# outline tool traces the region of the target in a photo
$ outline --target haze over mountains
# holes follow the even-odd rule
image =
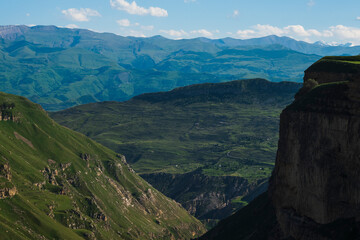
[[[228,38],[215,40],[203,38],[176,40],[172,40],[157,36],[146,38],[124,37],[108,33],[98,33],[82,29],[58,28],[54,26],[1,26],[0,31],[0,90],[7,92],[25,96],[38,103],[48,110],[58,110],[85,103],[112,100],[120,101],[127,100],[134,96],[148,92],[166,91],[178,87],[197,83],[212,82],[222,82],[230,80],[254,78],[264,78],[273,81],[293,81],[300,82],[304,70],[323,55],[334,55],[359,54],[360,47],[338,46],[330,46],[322,44],[311,44],[284,37],[270,36],[262,38],[243,40]]]

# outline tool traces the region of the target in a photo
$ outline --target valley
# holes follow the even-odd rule
[[[104,102],[83,105],[50,114],[57,122],[86,135],[117,152],[125,155],[129,163],[143,178],[163,193],[179,202],[195,216],[211,224],[229,215],[252,200],[256,196],[266,190],[268,179],[274,166],[278,137],[278,119],[281,111],[291,100],[302,84],[289,82],[275,83],[260,79],[233,81],[225,83],[192,85],[167,92],[143,94],[124,102]]]
[[[273,35],[244,40],[232,38],[212,39],[204,37],[172,40],[161,36],[145,37],[125,37],[110,33],[102,33],[84,29],[47,26],[0,25],[0,237],[6,239],[265,239],[351,239],[359,233],[357,171],[358,116],[360,61],[359,55],[360,47],[349,44],[328,45],[321,42],[310,43]]]

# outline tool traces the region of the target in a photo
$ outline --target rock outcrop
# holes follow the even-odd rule
[[[314,78],[320,85],[301,97],[282,112],[280,123],[280,136],[275,169],[270,184],[270,197],[273,203],[281,232],[283,238],[308,239],[334,239],[334,235],[325,235],[321,233],[320,229],[329,224],[337,226],[342,222],[351,220],[355,227],[360,219],[360,134],[360,77],[351,72],[337,70],[335,74],[330,71],[325,75],[320,72],[314,71],[305,75],[304,82]],[[311,69],[317,69],[316,63]]]
[[[0,103],[0,121],[12,121],[16,122],[18,119],[18,118],[15,114],[13,110],[15,106],[15,104],[13,103],[9,103],[3,102],[5,103]]]
[[[6,163],[0,163],[0,199],[10,198],[16,195],[17,191],[17,188],[11,183],[12,176],[9,163],[5,162]]]
[[[297,95],[296,100],[282,112],[280,119],[280,135],[275,168],[269,183],[269,194],[258,198],[237,213],[221,222],[216,227],[199,239],[215,239],[238,239],[257,240],[261,239],[280,240],[349,240],[360,239],[360,110],[360,74],[359,56],[355,57],[327,57],[317,62],[305,72],[304,86]],[[313,84],[308,82],[318,82]]]
[[[142,174],[141,176],[156,188],[167,196],[182,204],[183,207],[199,219],[208,221],[211,225],[212,220],[222,219],[232,214],[235,209],[239,209],[242,205],[231,203],[234,198],[243,196],[245,201],[250,201],[257,196],[265,191],[267,187],[267,179],[265,178],[251,184],[246,178],[231,176],[208,176],[202,173],[202,169],[200,169],[184,174],[172,174],[164,173]]]
[[[355,56],[351,57],[325,57],[321,59],[317,62],[308,68],[305,72],[304,78],[304,82],[310,79],[316,80],[319,84],[336,82],[347,81],[357,82],[360,81],[360,65],[356,63],[350,63],[352,62],[356,62],[360,60],[360,56]]]

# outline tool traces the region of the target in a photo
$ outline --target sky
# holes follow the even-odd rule
[[[109,32],[124,36],[148,37],[158,35],[173,39],[204,37],[216,39],[227,37],[246,39],[271,35],[286,36],[309,42],[321,41],[332,44],[352,43],[354,45],[360,45],[360,0],[220,0],[81,0],[0,0],[0,25],[53,25],[61,27],[78,28],[84,28],[99,32]]]

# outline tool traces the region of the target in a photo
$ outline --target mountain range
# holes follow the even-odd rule
[[[198,83],[213,82],[222,82],[239,79],[264,78],[273,81],[301,81],[303,72],[308,66],[320,58],[319,54],[358,54],[358,47],[332,47],[296,41],[290,38],[271,36],[259,39],[241,40],[228,38],[224,39],[214,40],[203,38],[176,40],[172,40],[157,36],[146,38],[124,37],[109,33],[98,33],[82,29],[74,29],[60,28],[53,26],[0,26],[0,91],[11,93],[27,97],[31,100],[42,105],[45,109],[50,111],[59,110],[84,103],[106,101],[123,101],[140,94],[150,92],[166,91],[179,87]]]

